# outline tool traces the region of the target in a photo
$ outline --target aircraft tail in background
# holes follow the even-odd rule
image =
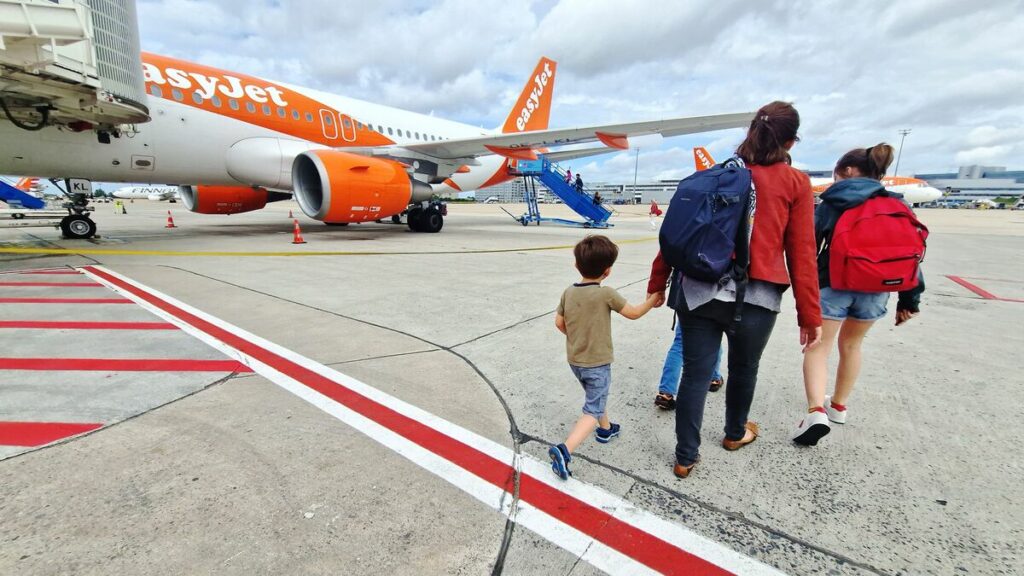
[[[700,171],[708,169],[714,166],[714,160],[705,147],[694,147],[693,152],[696,171]]]

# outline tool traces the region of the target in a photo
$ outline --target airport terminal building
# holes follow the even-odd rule
[[[957,202],[970,202],[983,199],[992,199],[1000,197],[1024,197],[1024,170],[1007,171],[1006,167],[971,165],[961,167],[957,173],[939,173],[917,174],[916,177],[925,180],[932,186],[947,193],[945,200]]]

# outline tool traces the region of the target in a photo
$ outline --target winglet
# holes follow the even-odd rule
[[[525,85],[520,96],[507,117],[502,128],[502,133],[511,133],[542,130],[547,129],[551,107],[551,96],[553,92],[557,63],[543,56],[538,63],[532,75]]]
[[[694,147],[693,152],[696,171],[699,171],[708,169],[714,166],[714,160],[708,151],[703,147]]]

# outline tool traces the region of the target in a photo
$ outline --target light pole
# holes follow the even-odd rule
[[[638,165],[639,155],[639,148],[636,148],[635,164],[634,171],[633,196],[634,203],[636,203],[637,176]]]
[[[911,131],[911,129],[902,129],[898,131],[901,135],[901,141],[898,153],[896,165],[893,176],[898,176],[898,172],[901,156],[904,141],[906,137]]]

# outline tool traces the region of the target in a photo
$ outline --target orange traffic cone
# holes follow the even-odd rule
[[[306,243],[301,234],[301,230],[298,222],[296,218],[294,221],[293,240],[292,244],[304,244]]]
[[[288,217],[289,219],[293,219],[293,215],[292,210],[289,210]]]
[[[176,228],[170,210],[166,213],[168,214],[167,221],[165,228]]]

